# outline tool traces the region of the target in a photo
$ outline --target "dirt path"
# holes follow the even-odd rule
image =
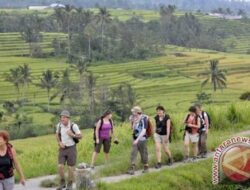
[[[42,177],[34,178],[27,180],[26,185],[25,187],[24,187],[19,184],[15,186],[15,190],[51,190],[56,188],[44,188],[40,187],[40,184],[43,180],[48,179],[53,179],[57,176],[55,175],[49,175],[51,176],[46,176]],[[117,182],[128,179],[141,176],[145,174],[142,173],[142,170],[137,170],[134,175],[123,174],[115,176],[105,177],[101,178],[96,181],[100,182],[111,183]],[[175,162],[174,165],[170,166],[164,166],[160,169],[158,169],[150,168],[149,170],[150,174],[152,172],[157,172],[166,169],[170,169],[174,168],[179,167],[185,164],[186,163],[180,162]],[[250,130],[248,130],[246,131],[240,132],[232,136],[241,136],[250,135]],[[210,158],[213,156],[214,152],[210,152],[212,153],[209,153],[206,159]],[[198,159],[197,162],[204,160],[205,159]]]

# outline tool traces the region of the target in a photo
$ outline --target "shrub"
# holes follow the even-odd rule
[[[241,100],[248,100],[249,102],[250,98],[250,92],[247,92],[243,93],[240,97]]]
[[[235,106],[233,103],[229,108],[226,115],[227,118],[230,122],[231,123],[235,124],[240,122],[242,121],[242,117],[241,113],[237,111]]]

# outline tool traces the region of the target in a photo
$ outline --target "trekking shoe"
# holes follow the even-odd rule
[[[192,158],[192,162],[196,162],[197,160],[197,156],[195,156]]]
[[[132,175],[136,174],[135,173],[135,165],[132,165],[127,172],[127,174]]]
[[[167,165],[170,166],[172,166],[174,162],[173,158],[169,158],[168,161]]]
[[[61,179],[60,181],[60,185],[59,186],[56,190],[61,190],[66,187],[65,179]]]
[[[155,166],[156,169],[160,169],[161,167],[161,163],[159,161]]]
[[[183,162],[186,163],[190,162],[189,161],[189,157],[188,156],[184,156]]]
[[[67,186],[66,190],[73,190],[73,182],[71,181],[69,181],[67,185]]]
[[[147,165],[145,165],[143,170],[142,173],[148,173],[149,171],[149,166]]]
[[[207,154],[205,153],[201,155],[201,158],[207,158]]]
[[[96,168],[94,167],[96,166],[92,165],[89,167],[93,170]]]

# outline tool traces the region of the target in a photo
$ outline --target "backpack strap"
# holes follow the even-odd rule
[[[70,128],[71,130],[75,135],[75,132],[73,128],[74,124],[72,121]]]
[[[8,143],[7,146],[7,153],[10,158],[11,163],[11,167],[15,167],[14,166],[13,162],[14,163],[13,157],[12,148],[13,146],[12,145]]]
[[[61,138],[61,123],[59,123],[58,128],[58,134],[60,142],[62,141]]]

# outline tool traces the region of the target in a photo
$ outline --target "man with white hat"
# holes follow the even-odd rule
[[[66,185],[64,173],[64,166],[67,162],[68,170],[68,181],[66,190],[72,190],[72,186],[74,177],[74,167],[76,164],[77,152],[76,148],[76,144],[82,136],[80,131],[78,125],[70,121],[70,115],[69,111],[65,110],[61,112],[60,117],[60,123],[57,124],[56,133],[56,137],[58,144],[59,148],[58,163],[58,170],[60,178],[60,184],[57,190],[61,190],[66,187]]]
[[[147,141],[146,130],[148,126],[148,116],[142,114],[142,109],[138,106],[136,106],[131,109],[132,114],[133,114],[130,118],[131,125],[133,132],[133,142],[131,154],[131,166],[128,171],[127,173],[131,175],[134,175],[138,151],[140,154],[142,163],[144,164],[144,168],[143,173],[149,172],[148,171],[148,158]]]

